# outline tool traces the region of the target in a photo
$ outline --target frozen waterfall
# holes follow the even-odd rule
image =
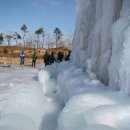
[[[77,3],[77,16],[76,25],[73,43],[73,61],[75,62],[82,67],[84,71],[86,70],[87,66],[87,62],[90,61],[91,65],[91,71],[92,71],[97,74],[98,79],[102,81],[106,84],[109,84],[109,86],[113,86],[114,88],[122,91],[128,94],[130,94],[130,79],[129,81],[130,73],[130,48],[130,37],[129,39],[130,33],[130,1],[128,0],[78,0]]]

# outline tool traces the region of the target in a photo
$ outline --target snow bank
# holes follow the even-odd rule
[[[57,97],[60,99],[58,103],[61,109],[60,115],[57,112],[57,116],[59,115],[58,120],[57,130],[77,130],[82,129],[80,130],[91,129],[99,129],[108,130],[125,130],[129,129],[129,109],[130,111],[129,97],[124,95],[122,95],[122,93],[115,91],[112,89],[104,85],[99,81],[96,78],[88,69],[87,72],[89,73],[84,73],[82,69],[73,64],[69,64],[71,65],[66,69],[63,64],[58,65],[65,69],[61,72],[62,73],[57,74],[57,83],[56,92],[59,96]],[[62,111],[62,104],[62,103],[66,105],[64,107]],[[54,114],[50,115],[53,119],[53,115]],[[44,123],[43,127],[46,124]],[[54,106],[50,107],[53,108]],[[53,111],[55,114],[56,112]]]
[[[44,110],[43,118],[41,124],[40,130],[53,130],[51,129],[60,130],[94,130],[98,129],[107,130],[126,130],[130,129],[129,125],[130,121],[130,104],[129,102],[130,98],[126,95],[122,94],[120,91],[116,91],[112,87],[106,86],[99,81],[94,73],[90,71],[91,64],[91,60],[87,60],[86,64],[88,69],[86,67],[86,72],[78,65],[71,62],[66,62],[58,63],[48,66],[39,72],[39,78],[44,88],[48,90],[44,95],[44,103],[43,112]],[[54,86],[48,83],[55,80],[56,81]],[[52,92],[49,87],[56,88]],[[47,79],[46,77],[47,74]]]
[[[43,92],[44,96],[46,94],[56,93],[54,92],[58,91],[57,84],[56,85],[57,79],[57,75],[61,73],[63,72],[61,71],[63,71],[69,67],[69,66],[68,62],[63,62],[60,64],[58,64],[57,62],[51,65],[52,66],[48,66],[43,70],[39,71],[38,76],[40,82],[42,83],[43,87]]]

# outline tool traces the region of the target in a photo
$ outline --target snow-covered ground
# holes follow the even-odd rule
[[[88,69],[86,73],[78,66],[70,62],[63,62],[61,63],[56,63],[51,66],[44,67],[38,68],[25,67],[21,68],[16,66],[12,66],[11,68],[0,67],[0,75],[1,73],[0,82],[0,130],[130,130],[130,98],[119,91],[112,90],[110,87],[103,85],[101,82],[97,80],[95,75]]]
[[[39,68],[33,69],[35,68],[28,67],[24,67],[12,66],[10,67],[0,67],[0,114],[0,130],[38,130],[43,113],[43,102],[42,85],[39,83],[37,75]]]

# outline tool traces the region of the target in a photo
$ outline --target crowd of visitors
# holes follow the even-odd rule
[[[57,57],[54,56],[54,52],[51,52],[51,54],[48,53],[48,51],[46,51],[42,58],[43,58],[43,59],[45,66],[53,64],[55,62],[59,62],[59,63],[63,61],[63,57],[65,61],[69,61],[70,60],[70,56],[71,52],[70,50],[67,55],[66,54],[65,58],[62,52],[58,52]],[[32,55],[32,67],[35,67],[36,65],[37,55],[35,50]],[[25,55],[23,50],[22,52],[21,50],[20,57],[20,66],[24,66]]]
[[[53,64],[55,62],[62,62],[63,60],[63,58],[64,56],[62,52],[58,52],[57,58],[54,57],[54,53],[52,51],[50,56],[49,54],[46,50],[45,56],[44,54],[43,58],[45,65],[45,66]],[[65,62],[66,61],[70,60],[70,56],[71,52],[70,50],[65,58]]]

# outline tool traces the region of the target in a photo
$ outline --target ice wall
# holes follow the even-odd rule
[[[87,63],[88,59],[89,59],[91,66],[91,70],[96,73],[97,77],[106,84],[108,84],[111,86],[128,94],[130,93],[130,83],[129,79],[130,75],[130,68],[129,70],[130,64],[130,44],[129,46],[130,37],[129,39],[130,33],[130,26],[129,28],[130,22],[130,1],[128,0],[78,0],[77,3],[77,17],[74,38],[73,43],[73,51],[72,55],[73,59],[73,62],[75,62],[79,65],[85,70],[87,69]]]

